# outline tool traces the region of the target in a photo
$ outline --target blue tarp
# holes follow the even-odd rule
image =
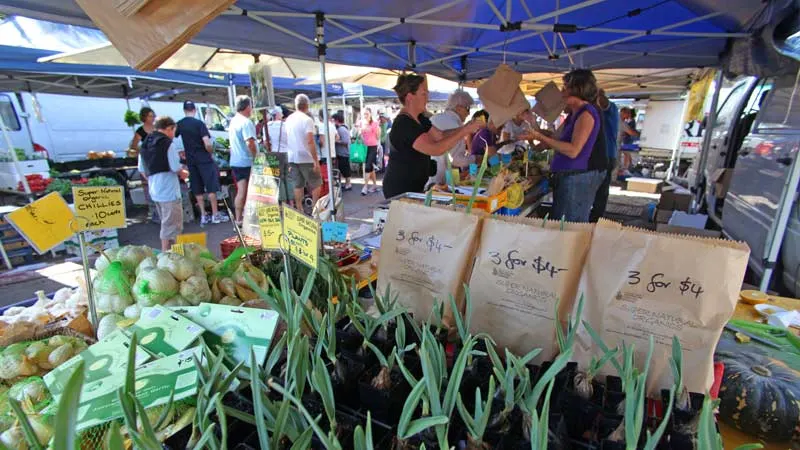
[[[279,0],[238,0],[230,13],[217,17],[193,39],[194,43],[249,52],[316,60],[317,50],[314,40],[316,12],[336,21],[336,26],[325,26],[328,61],[399,70],[412,69],[454,79],[464,74],[468,79],[484,78],[503,60],[525,72],[563,71],[575,66],[594,68],[675,68],[717,66],[730,38],[741,38],[752,31],[747,26],[765,10],[771,15],[777,1],[733,0],[650,0],[638,2],[627,0],[566,0],[546,2],[522,2],[518,0],[419,0],[411,2],[375,2],[371,0],[352,0],[347,2]],[[74,0],[0,0],[5,12],[78,25],[94,26]],[[411,42],[415,45],[415,58],[409,58]],[[353,33],[364,33],[360,37],[348,39]]]

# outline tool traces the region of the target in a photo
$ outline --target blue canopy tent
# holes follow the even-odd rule
[[[562,72],[574,67],[595,69],[720,67],[726,50],[744,44],[737,54],[750,53],[755,65],[739,64],[744,70],[768,62],[768,58],[759,59],[750,42],[757,32],[791,13],[797,14],[798,0],[647,0],[636,2],[625,0],[551,0],[529,5],[526,0],[419,0],[412,2],[376,2],[369,0],[354,0],[349,2],[269,0],[238,0],[235,5],[207,25],[192,39],[192,43],[255,53],[320,61],[322,86],[326,84],[324,65],[325,61],[392,69],[425,72],[461,82],[487,77],[503,61],[521,72]],[[0,0],[5,12],[76,25],[95,26],[74,0]],[[738,60],[727,52],[725,62]],[[326,92],[322,90],[323,103],[327,105]]]
[[[750,0],[653,0],[633,6],[628,0],[569,0],[529,6],[525,0],[469,0],[398,2],[391,3],[360,0],[342,3],[317,0],[302,2],[255,0],[239,0],[230,10],[214,20],[195,36],[193,43],[294,58],[317,59],[319,44],[324,45],[326,61],[402,70],[412,69],[431,73],[450,79],[472,79],[485,77],[503,60],[522,71],[563,71],[575,66],[594,68],[633,68],[717,66],[729,38],[749,37],[752,26],[782,12],[793,0],[758,2]],[[0,0],[5,12],[60,22],[93,27],[92,23],[74,0]]]

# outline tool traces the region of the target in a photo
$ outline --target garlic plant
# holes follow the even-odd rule
[[[476,388],[475,395],[475,408],[474,415],[467,410],[463,403],[461,393],[458,394],[457,403],[458,411],[468,431],[468,436],[467,449],[472,449],[476,450],[489,448],[488,444],[482,441],[487,428],[491,414],[495,391],[495,378],[490,376],[487,400],[483,402],[480,388]]]

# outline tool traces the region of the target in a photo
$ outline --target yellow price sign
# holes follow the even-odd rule
[[[73,212],[59,193],[53,192],[36,201],[7,214],[5,218],[31,245],[37,252],[41,254],[46,252],[73,236],[79,228]]]
[[[126,227],[126,216],[124,190],[122,186],[104,186],[100,187],[72,187],[76,215],[78,219],[79,231],[121,228]]]
[[[293,209],[288,207],[283,207],[284,229],[284,234],[288,241],[289,252],[295,258],[313,268],[317,268],[319,255],[320,243],[320,238],[319,225],[316,221]]]
[[[279,205],[262,205],[258,207],[259,229],[260,233],[262,248],[270,250],[280,250],[280,237],[282,233],[281,211]]]
[[[207,232],[200,232],[198,233],[192,233],[180,234],[177,236],[176,243],[179,244],[184,244],[193,243],[205,248],[207,248]]]
[[[185,256],[184,247],[182,243],[176,243],[171,246],[170,251],[170,252],[183,256]]]

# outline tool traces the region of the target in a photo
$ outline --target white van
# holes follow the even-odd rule
[[[0,112],[6,124],[11,130],[11,138],[15,147],[26,149],[26,153],[45,152],[53,162],[68,162],[86,159],[87,153],[91,151],[103,152],[114,151],[118,157],[123,157],[135,130],[124,124],[124,114],[128,108],[138,113],[142,106],[149,106],[158,115],[169,115],[177,121],[184,116],[181,102],[144,101],[137,99],[129,100],[129,104],[123,99],[74,96],[38,93],[34,95],[27,93],[0,93]],[[206,121],[213,139],[220,137],[227,138],[228,119],[217,105],[197,103],[197,118]],[[182,149],[182,142],[177,138],[176,145]]]

